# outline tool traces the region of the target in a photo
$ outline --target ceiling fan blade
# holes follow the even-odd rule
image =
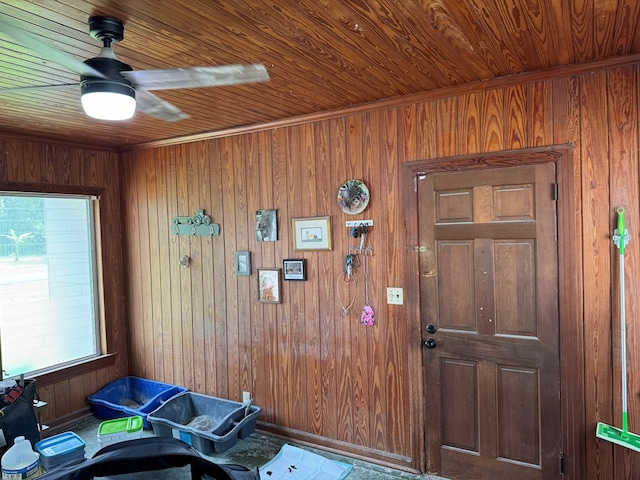
[[[0,88],[0,95],[8,93],[19,93],[23,92],[25,93],[36,90],[40,91],[45,90],[54,90],[67,89],[73,87],[79,87],[80,83],[74,83],[72,84],[41,85],[26,86],[18,87],[14,87]]]
[[[27,31],[24,26],[5,14],[0,14],[0,31],[11,37],[23,46],[28,48],[41,56],[80,75],[94,76],[100,78],[104,78],[104,75],[76,58],[53,47],[49,42],[34,34]]]
[[[189,115],[184,112],[174,105],[143,89],[136,89],[136,106],[137,110],[159,119],[170,122],[173,122],[189,118]]]
[[[233,65],[206,67],[200,67],[154,70],[128,71],[119,72],[135,85],[140,86],[147,90],[175,89],[219,86],[266,81],[270,79],[266,68],[260,64],[250,65]]]

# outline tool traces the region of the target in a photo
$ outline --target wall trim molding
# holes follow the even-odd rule
[[[511,75],[487,80],[473,82],[461,85],[395,97],[338,109],[297,116],[251,125],[237,127],[215,131],[132,145],[128,145],[116,150],[121,152],[168,146],[226,137],[316,122],[345,116],[398,107],[408,104],[424,102],[440,98],[450,97],[493,89],[578,75],[613,68],[627,66],[640,63],[640,53],[584,63],[559,66],[550,69]]]

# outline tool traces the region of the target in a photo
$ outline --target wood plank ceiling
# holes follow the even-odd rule
[[[162,0],[115,1],[111,0],[0,0],[0,13],[25,23],[23,28],[82,61],[98,55],[99,43],[88,35],[87,17],[98,14],[114,15],[125,23],[125,39],[114,47],[119,59],[138,70],[241,63],[263,63],[269,71],[271,82],[211,88],[154,91],[189,114],[191,118],[170,124],[140,113],[126,122],[108,122],[89,119],[81,109],[78,87],[0,92],[0,131],[101,147],[117,148],[203,133],[224,131],[375,102],[380,100],[477,82],[493,78],[639,53],[640,2],[636,0],[327,0],[222,0],[218,1]],[[79,77],[0,32],[0,88],[76,83]]]

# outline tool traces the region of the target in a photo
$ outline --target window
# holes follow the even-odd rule
[[[99,337],[94,238],[94,198],[78,195],[20,194],[0,192],[0,361],[6,377],[42,371],[99,354]]]

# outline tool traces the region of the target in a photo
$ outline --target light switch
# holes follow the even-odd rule
[[[387,287],[387,304],[399,305],[403,305],[403,289],[401,288]]]

